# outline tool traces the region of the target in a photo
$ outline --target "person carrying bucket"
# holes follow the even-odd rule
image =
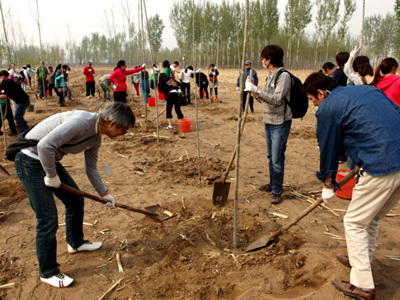
[[[172,108],[175,107],[175,111],[179,120],[185,118],[181,111],[179,102],[179,98],[178,96],[181,92],[181,84],[172,77],[168,77],[165,73],[161,73],[159,77],[159,90],[165,94],[166,102],[166,115],[168,122],[168,126],[164,127],[165,130],[172,130]]]
[[[340,254],[336,257],[342,264],[350,268],[350,282],[336,278],[332,280],[333,285],[345,295],[358,299],[371,300],[375,299],[375,286],[371,269],[371,263],[374,255],[380,223],[385,216],[400,200],[400,130],[400,107],[388,98],[383,91],[367,85],[358,85],[351,88],[343,87],[334,79],[319,73],[313,73],[305,80],[302,90],[318,109],[316,115],[318,124],[317,135],[320,151],[320,170],[316,174],[317,178],[324,183],[322,197],[325,203],[329,202],[335,195],[335,188],[339,189],[336,179],[340,149],[342,144],[345,151],[349,156],[360,168],[359,179],[353,190],[352,198],[344,218],[344,224],[348,256]]]

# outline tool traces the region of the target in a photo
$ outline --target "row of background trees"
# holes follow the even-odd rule
[[[247,58],[253,60],[253,67],[260,68],[259,51],[267,44],[279,44],[285,51],[285,67],[290,68],[303,68],[316,69],[328,60],[334,62],[336,53],[343,51],[350,51],[355,45],[359,45],[361,36],[352,36],[349,31],[349,23],[357,7],[356,0],[287,0],[283,26],[279,26],[278,0],[250,0]],[[177,47],[172,49],[162,48],[162,34],[165,26],[163,21],[158,14],[149,17],[150,42],[157,60],[179,60],[183,67],[193,63],[193,38],[195,42],[197,66],[203,66],[216,62],[219,66],[236,68],[240,65],[241,51],[243,46],[244,4],[224,0],[218,3],[208,0],[196,0],[194,9],[195,19],[195,28],[193,37],[193,0],[175,0],[170,7],[169,20],[176,39]],[[114,64],[122,58],[131,66],[152,60],[150,51],[144,12],[144,1],[140,0],[135,4],[128,0],[119,0],[118,5],[114,4],[103,8],[101,24],[106,34],[101,36],[97,31],[82,38],[81,42],[75,41],[70,24],[66,24],[68,34],[64,46],[56,43],[43,45],[43,56],[46,64],[68,63],[72,65],[84,64],[91,59],[95,65],[104,64]],[[398,57],[400,49],[400,0],[396,0],[394,13],[389,13],[385,16],[377,15],[366,17],[364,21],[361,54],[368,55],[375,66],[386,56]],[[17,15],[13,13],[13,1],[5,5],[3,0],[1,4],[3,28],[8,37],[11,59],[18,65],[28,64],[38,65],[40,58],[40,48],[37,43],[29,42]],[[0,39],[0,62],[4,67],[8,62],[8,53],[4,37]],[[314,33],[305,32],[306,27],[312,22],[314,23]]]

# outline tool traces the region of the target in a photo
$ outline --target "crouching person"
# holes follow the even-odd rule
[[[102,246],[102,242],[91,242],[84,239],[83,228],[84,206],[84,198],[59,188],[61,183],[78,189],[77,185],[60,162],[64,155],[84,152],[85,168],[87,177],[100,196],[109,201],[105,206],[114,207],[115,201],[104,185],[97,167],[98,154],[101,143],[101,134],[113,138],[125,134],[128,129],[134,126],[135,118],[131,109],[125,103],[117,102],[105,107],[100,114],[77,110],[56,114],[42,121],[25,135],[25,139],[38,141],[37,146],[23,148],[15,157],[15,164],[16,172],[27,193],[30,204],[36,215],[37,220],[36,233],[36,250],[41,281],[56,287],[67,287],[74,281],[59,270],[56,256],[57,248],[56,234],[58,226],[58,216],[53,194],[62,201],[65,207],[65,216],[67,249],[69,253],[97,250]]]
[[[350,275],[350,282],[335,278],[332,282],[337,289],[346,295],[358,299],[371,300],[375,299],[375,289],[371,266],[375,248],[375,242],[378,235],[380,223],[385,216],[400,199],[400,130],[400,107],[390,100],[381,90],[365,85],[360,85],[350,88],[341,87],[334,79],[319,73],[314,73],[307,78],[303,86],[303,91],[314,104],[319,107],[316,115],[318,123],[317,134],[320,151],[320,170],[316,175],[324,184],[322,198],[326,203],[335,196],[334,188],[338,188],[336,176],[341,145],[349,156],[360,168],[359,180],[353,190],[352,198],[344,218],[344,224],[348,255],[338,255],[337,259],[343,264],[351,268]]]

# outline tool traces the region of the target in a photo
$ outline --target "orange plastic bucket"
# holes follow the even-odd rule
[[[155,98],[154,97],[151,97],[147,98],[149,106],[152,107],[156,106],[155,105]]]
[[[158,91],[158,99],[161,100],[165,100],[165,96],[163,92]]]
[[[190,119],[183,118],[178,120],[179,122],[180,132],[187,133],[185,132],[190,132],[191,123],[191,119]]]
[[[336,193],[337,196],[344,199],[351,200],[352,198],[352,191],[356,183],[357,179],[357,175],[350,179],[342,188],[341,186],[341,190],[337,190]],[[337,172],[336,181],[338,182],[342,179],[349,173],[352,171],[348,170],[338,170]]]

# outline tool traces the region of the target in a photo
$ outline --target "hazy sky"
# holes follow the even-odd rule
[[[90,35],[91,32],[98,32],[101,34],[106,34],[101,25],[104,14],[103,9],[112,4],[117,11],[120,0],[109,1],[103,0],[69,0],[65,1],[47,0],[39,0],[39,11],[43,22],[42,33],[42,41],[45,43],[64,43],[68,36],[66,24],[70,25],[74,39],[79,42],[84,35]],[[14,4],[14,11],[20,20],[23,28],[27,35],[28,43],[32,41],[37,45],[38,37],[38,32],[30,12],[29,3],[33,9],[36,4],[36,0],[1,0],[4,7],[12,1]],[[173,48],[177,45],[169,21],[169,11],[172,1],[160,0],[147,0],[147,12],[148,16],[158,13],[164,22],[165,28],[163,35],[163,47]],[[366,16],[370,16],[374,14],[385,14],[393,11],[395,0],[366,0]],[[350,30],[353,35],[357,35],[361,32],[362,0],[356,0],[358,7],[350,23]],[[279,0],[278,8],[280,13],[280,23],[283,24],[283,14],[287,1],[285,0]],[[134,9],[134,20],[137,25],[137,6],[138,0],[130,0]],[[314,15],[313,22],[307,27],[307,32],[312,32],[314,29]],[[213,0],[216,2],[222,2],[218,0]],[[244,2],[244,0],[236,0],[237,1]],[[340,13],[344,10],[342,6]]]

